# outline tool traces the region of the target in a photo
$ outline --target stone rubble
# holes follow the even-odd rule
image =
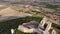
[[[35,21],[31,21],[27,23],[23,23],[22,25],[19,25],[18,30],[19,30],[26,33],[34,33],[35,32],[39,34],[49,34],[49,31],[51,28],[52,21],[51,23],[48,18],[44,17],[40,23],[39,23]]]

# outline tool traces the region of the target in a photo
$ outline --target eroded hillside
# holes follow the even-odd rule
[[[10,6],[11,8],[16,10],[20,12],[24,12],[29,13],[33,15],[33,14],[37,15],[36,14],[42,13],[46,16],[48,17],[55,22],[57,23],[55,24],[60,24],[60,9],[58,9],[54,10],[56,9],[52,9],[40,7],[28,5],[14,5],[16,6],[12,5],[14,6]]]

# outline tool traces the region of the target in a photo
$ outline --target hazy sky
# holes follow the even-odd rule
[[[41,0],[41,1],[47,1],[51,1],[60,2],[60,0]],[[0,0],[1,1],[10,1],[10,0]],[[15,1],[15,0],[12,0],[11,1]],[[19,0],[16,0],[17,2]],[[33,1],[31,0],[30,0],[28,1]],[[38,0],[35,1],[40,1]]]

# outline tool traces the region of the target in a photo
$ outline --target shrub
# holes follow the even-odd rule
[[[46,8],[55,9],[60,7],[57,5],[48,4],[44,7]]]

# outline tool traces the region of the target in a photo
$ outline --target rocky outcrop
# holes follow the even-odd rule
[[[39,34],[49,34],[49,31],[51,28],[52,21],[51,23],[48,18],[44,17],[40,23],[40,24],[37,22],[33,21],[26,23],[21,24],[23,25],[19,25],[18,30],[19,30],[26,33],[34,33],[35,32]]]
[[[60,24],[60,15],[59,17],[60,14],[56,12],[59,12],[59,10],[56,11],[56,10],[45,8],[40,8],[40,11],[44,12],[45,14],[46,12],[45,17],[46,15],[49,19],[50,17],[50,20],[56,24]]]
[[[18,26],[18,30],[19,30],[26,33],[34,33],[35,32],[35,28],[37,28],[39,23],[35,21],[31,21],[27,23],[23,23],[23,24]]]
[[[55,32],[57,31],[53,29],[52,34],[58,34]]]

